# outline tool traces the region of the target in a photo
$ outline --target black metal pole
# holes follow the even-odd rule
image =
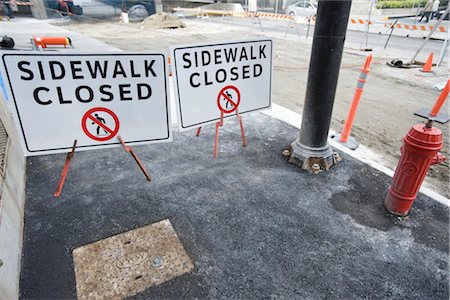
[[[344,45],[351,4],[351,0],[319,0],[316,22],[313,39],[312,51],[309,70],[306,95],[303,112],[301,128],[299,138],[292,144],[293,152],[290,157],[302,161],[303,168],[308,169],[312,157],[315,163],[319,163],[323,168],[328,169],[333,163],[330,164],[330,156],[333,160],[333,152],[327,141],[341,61]]]

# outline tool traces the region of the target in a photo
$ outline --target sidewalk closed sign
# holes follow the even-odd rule
[[[11,106],[18,130],[21,134],[26,155],[34,155],[69,152],[76,138],[78,150],[98,149],[120,145],[119,134],[129,146],[154,142],[170,141],[168,86],[166,72],[165,56],[161,53],[138,54],[132,53],[94,54],[82,53],[58,54],[7,52],[2,55],[2,73],[10,94]]]
[[[226,116],[232,116],[236,109],[240,114],[270,108],[271,103],[272,55],[272,40],[253,40],[246,41],[171,47],[171,57],[173,57],[174,77],[180,122],[180,131],[218,121],[222,111]]]

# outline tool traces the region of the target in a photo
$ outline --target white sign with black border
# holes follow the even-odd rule
[[[78,150],[92,150],[120,146],[119,134],[129,146],[161,142],[171,141],[170,116],[166,55],[160,52],[144,53],[109,52],[105,54],[81,52],[77,53],[36,53],[11,51],[2,53],[1,73],[4,79],[14,120],[22,140],[24,154],[28,156],[69,152],[76,138]]]
[[[173,71],[176,100],[178,105],[179,125],[181,131],[201,126],[205,124],[216,122],[220,119],[222,109],[225,113],[225,117],[233,116],[236,109],[242,114],[271,108],[272,63],[272,39],[256,39],[254,40],[223,42],[169,47],[173,63]]]

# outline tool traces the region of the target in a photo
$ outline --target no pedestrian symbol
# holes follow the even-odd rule
[[[224,87],[219,93],[217,100],[218,109],[225,113],[231,113],[235,111],[238,107],[240,103],[241,98],[239,90],[234,86],[229,85],[229,86]]]
[[[107,141],[115,137],[119,130],[119,120],[116,114],[112,111],[106,108],[102,107],[97,107],[89,110],[83,115],[81,123],[83,131],[88,137],[96,141],[101,141],[99,142]]]

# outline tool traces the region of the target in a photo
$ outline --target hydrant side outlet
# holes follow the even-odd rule
[[[388,194],[384,203],[386,209],[395,215],[406,216],[409,212],[415,199],[422,183],[432,163],[435,163],[438,152],[442,147],[442,131],[437,128],[431,126],[427,126],[423,124],[417,124],[410,129],[408,133],[404,138],[404,144],[401,149],[401,156],[399,161],[391,184],[388,190]]]

